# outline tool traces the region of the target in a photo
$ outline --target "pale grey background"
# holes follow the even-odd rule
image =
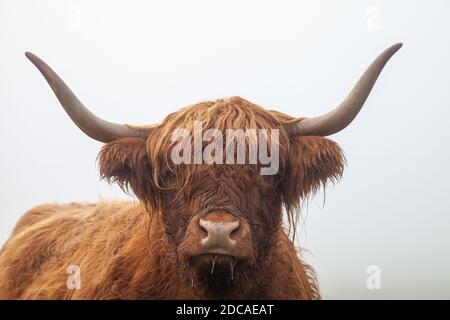
[[[325,207],[322,193],[312,199],[305,208],[306,224],[302,225],[300,243],[312,253],[307,256],[317,270],[324,298],[450,298],[450,256],[449,163],[450,5],[448,1],[209,1],[104,1],[32,1],[0,0],[0,91],[1,191],[0,242],[4,242],[21,214],[30,207],[47,202],[90,201],[125,197],[118,188],[99,182],[95,159],[101,144],[86,137],[70,122],[42,77],[22,53],[28,50],[38,54],[54,67],[87,105],[100,116],[115,122],[142,123],[157,122],[170,112],[200,100],[239,95],[258,104],[297,116],[308,116],[322,113],[339,103],[371,60],[389,45],[402,41],[404,46],[386,67],[359,117],[347,130],[332,137],[346,152],[348,165],[342,182],[327,189]],[[367,290],[366,270],[371,264],[381,267],[381,290]]]

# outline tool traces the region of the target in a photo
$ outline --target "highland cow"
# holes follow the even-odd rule
[[[100,176],[138,197],[139,202],[116,202],[49,204],[35,207],[23,215],[0,253],[0,298],[7,299],[319,299],[320,295],[314,271],[302,258],[302,252],[294,244],[292,234],[295,230],[302,201],[330,181],[337,181],[342,175],[345,162],[343,153],[338,144],[324,137],[344,129],[358,114],[385,64],[402,45],[396,44],[383,52],[369,67],[345,100],[333,111],[315,118],[297,118],[264,108],[238,97],[198,103],[171,114],[159,125],[139,126],[115,124],[98,118],[85,107],[52,69],[31,52],[26,54],[46,79],[70,118],[88,136],[105,144],[98,155]],[[177,142],[170,139],[174,131],[181,129],[193,134],[195,122],[203,124],[203,129],[216,129],[224,132],[228,129],[265,129],[278,130],[279,166],[276,174],[260,175],[261,163],[174,163],[170,155]],[[79,282],[73,289],[68,282],[68,271],[72,265],[79,267]],[[245,137],[243,144],[250,144],[251,137]],[[204,140],[199,149],[206,147]]]

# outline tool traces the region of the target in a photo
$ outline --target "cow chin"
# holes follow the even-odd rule
[[[189,264],[192,272],[194,284],[193,285],[198,289],[202,288],[206,297],[232,296],[243,286],[247,283],[253,269],[250,265],[252,264],[250,259],[246,258],[238,258],[234,256],[219,254],[201,254],[190,258]]]

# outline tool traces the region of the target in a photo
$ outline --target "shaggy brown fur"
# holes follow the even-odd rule
[[[192,105],[170,115],[159,125],[148,139],[132,138],[120,139],[105,145],[98,156],[101,176],[109,181],[118,183],[123,189],[134,193],[141,202],[102,202],[95,204],[44,205],[28,211],[19,221],[11,237],[0,252],[0,299],[183,299],[221,298],[236,299],[316,299],[320,297],[313,270],[301,260],[282,222],[282,208],[286,208],[289,227],[294,231],[301,201],[331,180],[335,181],[341,176],[345,159],[337,144],[325,138],[308,136],[289,138],[282,125],[296,119],[277,112],[267,110],[237,97]],[[192,130],[192,122],[201,120],[205,129],[216,128],[225,132],[225,128],[267,128],[280,130],[280,171],[275,176],[261,176],[258,171],[259,165],[173,165],[170,160],[170,151],[173,146],[170,135],[177,127]],[[210,267],[209,260],[199,266],[192,263],[197,241],[186,230],[201,214],[216,209],[232,212],[250,224],[253,245],[243,259],[218,261],[220,266],[214,274],[207,271]],[[68,265],[79,265],[81,272],[81,289],[75,290],[66,287]]]

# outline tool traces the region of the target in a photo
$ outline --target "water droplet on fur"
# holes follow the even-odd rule
[[[211,259],[211,272],[209,273],[213,274],[214,272],[214,268],[216,263],[216,259],[218,258],[214,257],[212,258]]]
[[[236,262],[233,258],[233,260],[230,264],[230,268],[231,280],[234,280],[234,268],[236,264]]]

